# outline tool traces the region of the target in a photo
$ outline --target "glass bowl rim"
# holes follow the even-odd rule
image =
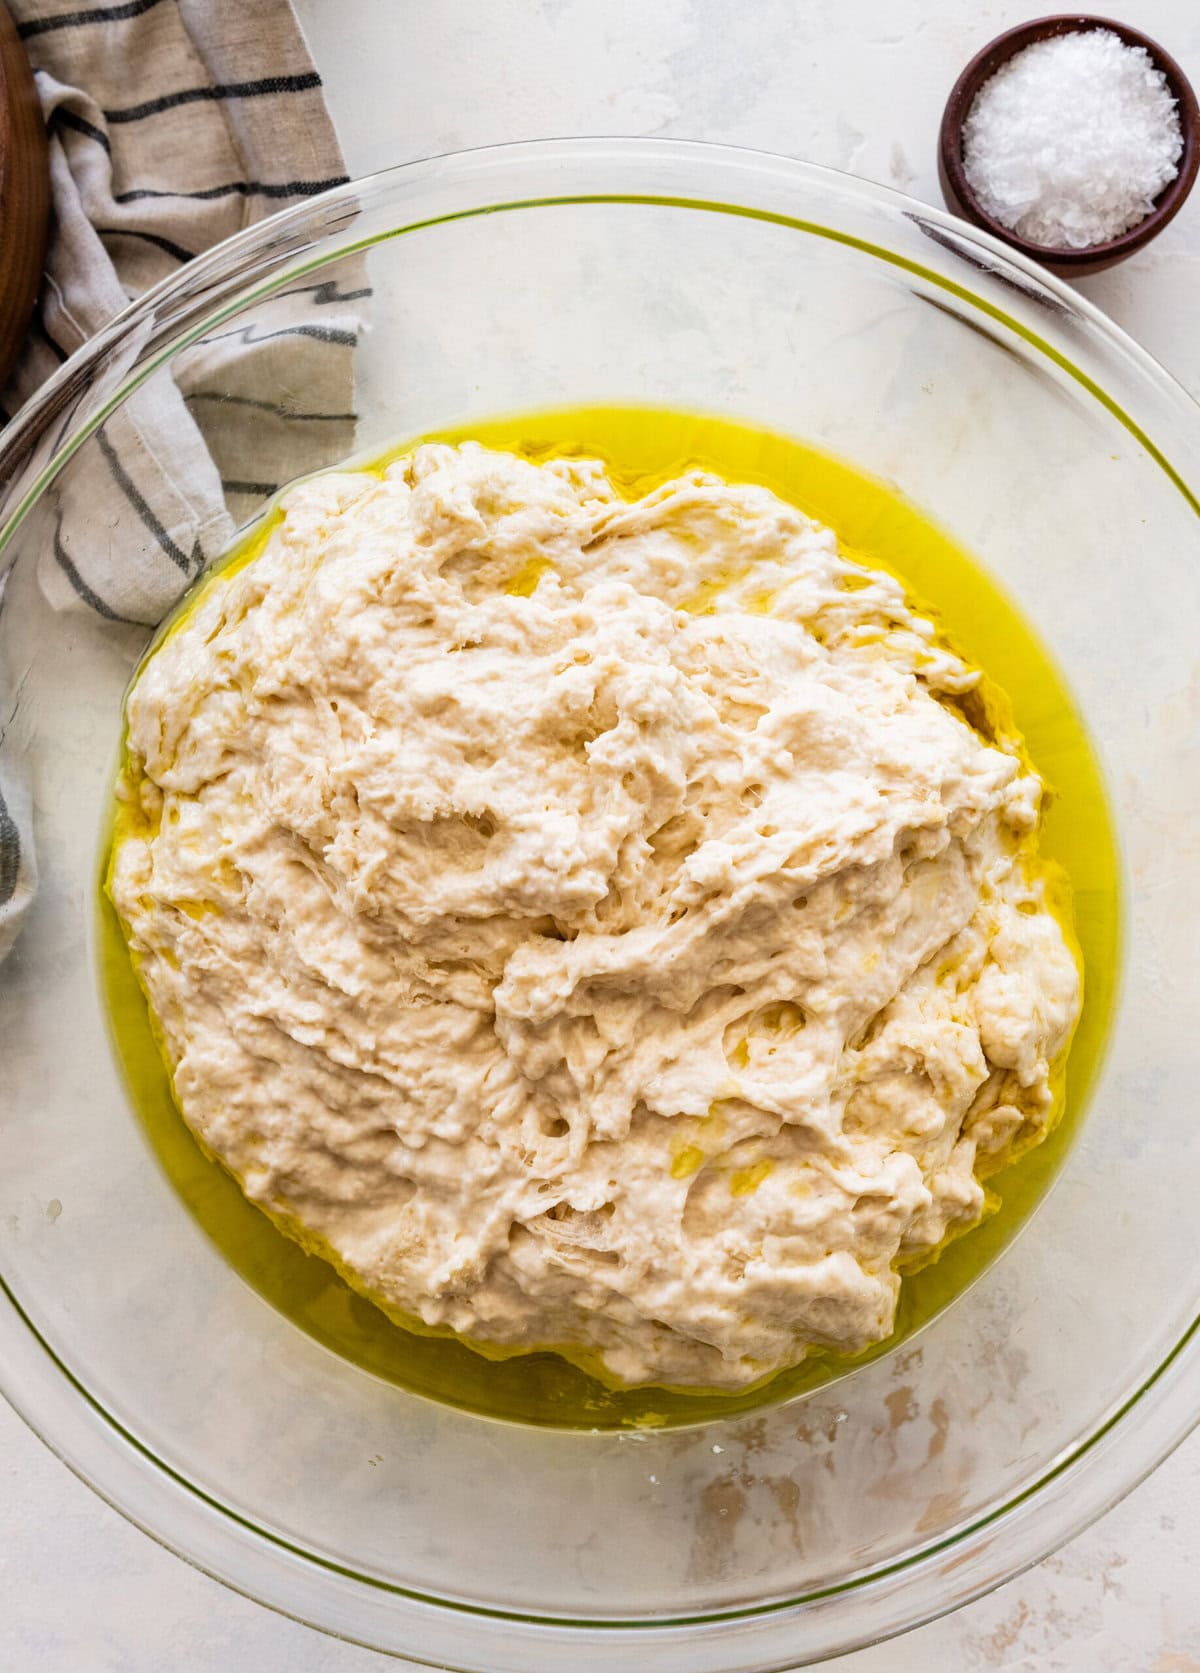
[[[721,200],[698,190],[684,193],[558,193],[481,202],[464,209],[413,221],[365,238],[351,239],[336,252],[293,265],[267,282],[246,290],[239,282],[257,266],[255,259],[288,248],[288,235],[311,226],[319,236],[329,230],[319,222],[344,210],[345,221],[396,186],[446,183],[454,175],[463,186],[529,163],[551,169],[610,160],[615,166],[694,165],[696,174],[721,170],[765,183],[770,172],[781,182],[893,208],[954,255],[1060,315],[1074,315],[1106,346],[1150,377],[1158,391],[1194,417],[1197,403],[1174,375],[1098,307],[1040,264],[959,216],[852,173],[760,149],[686,139],[650,139],[634,136],[583,136],[516,141],[431,155],[359,176],[264,218],[202,252],[136,298],[82,345],[31,395],[0,433],[0,497],[6,493],[12,459],[43,432],[70,392],[108,355],[153,322],[161,305],[198,296],[206,283],[234,288],[225,306],[230,314],[267,297],[310,270],[435,225],[503,212],[604,202],[727,213],[824,237],[922,277],[1021,335],[1104,406],[1161,468],[1199,517],[1200,498],[1151,439],[1109,394],[1064,354],[973,291],[904,256],[806,218]],[[5,550],[26,512],[82,443],[155,370],[227,316],[223,309],[205,315],[117,385],[100,408],[55,446],[53,457],[0,522],[0,575]]]
[[[1078,323],[1103,352],[1129,364],[1135,376],[1195,425],[1199,406],[1176,379],[1096,306],[1029,259],[961,219],[893,190],[834,169],[757,150],[694,141],[602,137],[522,141],[416,160],[363,176],[250,226],[204,253],[136,299],[82,347],[29,399],[0,436],[0,491],[12,498],[11,471],[98,367],[121,346],[158,327],[165,341],[124,375],[95,412],[63,429],[52,454],[0,522],[0,578],[19,524],[72,455],[146,378],[216,324],[320,266],[431,226],[505,211],[604,203],[725,213],[829,239],[911,273],[1017,333],[1107,410],[1152,459],[1198,517],[1200,497],[1121,403],[1061,350],[967,285],[885,247],[802,216],[737,202],[738,181],[886,210],[913,222],[951,255]],[[135,1506],[145,1464],[184,1492],[199,1518],[214,1512],[240,1545],[239,1556],[267,1547],[303,1566],[310,1586],[314,1569],[443,1613],[537,1629],[582,1628],[605,1641],[630,1628],[748,1627],[839,1597],[879,1593],[884,1621],[873,1637],[834,1635],[817,1653],[831,1654],[905,1630],[998,1585],[1078,1533],[1139,1484],[1200,1421],[1200,1315],[1195,1318],[1156,1367],[1080,1439],[1016,1493],[925,1545],[815,1592],[717,1612],[633,1619],[573,1619],[477,1605],[425,1593],[352,1570],[243,1518],[158,1458],[97,1400],[43,1339],[0,1273],[0,1334],[23,1339],[58,1392],[69,1387],[121,1447],[120,1489],[50,1434],[0,1354],[0,1391],[51,1450],[97,1493],[146,1532],[232,1587],[321,1628],[325,1623],[230,1576],[221,1563],[196,1557],[195,1541],[162,1535]],[[664,166],[694,177],[672,191],[557,193],[483,200],[452,212],[415,219],[306,257],[305,232],[318,241],[400,187],[484,188],[532,165],[555,179],[575,165],[609,162],[651,173]],[[972,1570],[965,1589],[948,1602],[933,1595],[902,1605],[888,1595],[896,1577],[937,1579],[937,1560],[952,1552]],[[1045,1505],[1057,1487],[1058,1514],[1016,1550],[1018,1513]],[[1118,1427],[1125,1442],[1123,1469],[1098,1480]],[[1123,1422],[1135,1408],[1160,1420],[1132,1428]],[[724,199],[710,192],[716,174],[731,188]],[[262,277],[262,266],[282,251],[282,259]],[[1085,1468],[1090,1491],[1078,1491]]]

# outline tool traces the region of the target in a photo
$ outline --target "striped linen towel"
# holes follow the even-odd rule
[[[48,128],[53,216],[47,268],[30,336],[0,402],[3,422],[61,363],[130,300],[209,246],[277,210],[345,180],[343,159],[299,25],[287,0],[142,0],[83,5],[71,0],[8,0],[32,63]],[[173,379],[154,377],[107,420],[98,438],[108,475],[72,486],[69,471],[56,492],[56,534],[40,558],[39,585],[54,609],[90,609],[111,621],[158,622],[243,519],[278,484],[351,451],[354,436],[353,361],[366,286],[302,284],[259,309],[253,330],[224,327],[179,356]],[[29,785],[11,739],[7,756],[0,727],[0,959],[9,950],[35,886]],[[106,524],[123,528],[116,558],[93,532]]]

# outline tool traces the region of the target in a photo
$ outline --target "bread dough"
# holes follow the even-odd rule
[[[629,503],[594,461],[531,461],[471,444],[422,446],[384,471],[332,473],[294,487],[260,555],[215,577],[143,666],[128,700],[128,749],[109,885],[158,1025],[183,1117],[256,1202],[396,1316],[451,1330],[488,1351],[556,1347],[615,1381],[735,1389],[800,1360],[813,1345],[856,1351],[890,1333],[902,1268],[981,1215],[980,1166],[1041,1134],[1052,1113],[1051,1071],[1080,1011],[1078,964],[1047,896],[1036,844],[1040,783],[1013,737],[987,738],[976,673],[940,643],[893,578],[842,558],[833,535],[766,490],[692,471]]]

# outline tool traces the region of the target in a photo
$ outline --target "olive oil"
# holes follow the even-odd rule
[[[1040,839],[1041,854],[1070,881],[1050,891],[1056,910],[1073,926],[1085,979],[1083,1012],[1056,1090],[1056,1121],[1047,1139],[988,1179],[989,1212],[981,1224],[947,1245],[935,1262],[904,1278],[894,1334],[886,1341],[854,1357],[822,1352],[738,1395],[661,1389],[615,1390],[552,1352],[486,1358],[451,1337],[401,1328],[341,1279],[330,1264],[296,1245],[244,1197],[237,1182],[200,1148],[178,1112],[143,995],[114,910],[100,888],[101,973],[118,1060],[150,1146],[188,1208],[231,1266],[265,1299],[311,1336],[361,1368],[407,1389],[498,1418],[575,1428],[667,1426],[727,1416],[812,1390],[891,1350],[940,1312],[990,1265],[1029,1217],[1057,1175],[1078,1126],[1101,1059],[1114,1001],[1119,949],[1119,867],[1115,838],[1098,765],[1072,698],[1046,649],[987,572],[896,491],[848,464],[794,440],[729,420],[659,409],[590,406],[498,419],[420,439],[453,441],[471,438],[539,460],[563,454],[601,458],[621,492],[634,498],[689,467],[700,466],[733,481],[758,482],[835,530],[847,555],[896,574],[949,643],[988,676],[983,699],[989,723],[1022,733],[1030,757],[1051,789]],[[219,567],[243,566],[260,552],[279,514],[269,510]],[[361,467],[380,471],[413,442]],[[113,835],[111,819],[105,833],[102,877]],[[688,1172],[685,1151],[671,1169]]]

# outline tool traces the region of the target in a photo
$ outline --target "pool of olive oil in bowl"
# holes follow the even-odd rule
[[[1099,1066],[1113,1006],[1119,951],[1119,870],[1115,837],[1099,768],[1080,717],[1051,657],[1015,607],[982,567],[893,488],[804,443],[726,419],[648,408],[588,407],[512,416],[418,438],[456,442],[469,438],[540,461],[561,453],[602,459],[619,491],[633,498],[696,465],[732,481],[757,482],[836,531],[845,555],[894,573],[956,651],[987,674],[982,689],[990,721],[1022,734],[1030,757],[1050,789],[1040,840],[1041,856],[1063,880],[1048,895],[1073,929],[1084,978],[1084,1006],[1068,1056],[1057,1072],[1054,1126],[1045,1141],[987,1178],[989,1211],[980,1225],[950,1242],[935,1262],[904,1278],[893,1335],[856,1357],[823,1352],[738,1394],[652,1388],[614,1389],[552,1351],[488,1358],[449,1335],[403,1327],[350,1287],[326,1260],[304,1251],[244,1196],[236,1180],[202,1150],[181,1117],[119,921],[104,890],[115,808],[105,826],[99,899],[101,976],[118,1062],[150,1146],[185,1204],[232,1267],[269,1303],[320,1342],[358,1366],[402,1387],[488,1416],[536,1424],[590,1429],[689,1424],[733,1414],[806,1393],[894,1349],[971,1285],[1014,1237],[1054,1181],[1075,1134]],[[268,511],[210,574],[254,561],[279,515]],[[415,445],[412,440],[361,468],[377,470]]]

